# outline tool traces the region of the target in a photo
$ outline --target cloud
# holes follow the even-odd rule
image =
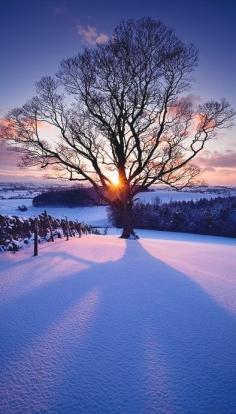
[[[87,26],[78,25],[77,27],[77,31],[82,40],[86,43],[90,45],[94,46],[97,44],[101,44],[106,43],[109,39],[109,37],[104,33],[98,33],[96,28],[92,26],[89,25]]]
[[[205,171],[202,175],[202,177],[207,184],[210,185],[235,186],[234,187],[236,186],[236,169],[230,168],[228,169],[224,168],[226,169],[220,169],[212,171]]]
[[[236,151],[234,150],[226,150],[225,153],[221,153],[217,151],[212,152],[206,151],[204,156],[200,156],[196,158],[197,162],[201,165],[201,167],[212,169],[219,168],[236,168]]]
[[[8,145],[1,143],[0,144],[0,170],[1,172],[5,170],[12,169],[16,170],[17,166],[20,161],[21,156],[20,156],[19,152],[17,152],[11,149]]]
[[[236,150],[229,149],[223,152],[204,150],[201,156],[196,157],[196,165],[204,170],[202,176],[209,185],[236,185]]]
[[[8,126],[9,124],[10,123],[6,120],[8,119],[0,118],[0,128],[3,128]]]
[[[35,167],[19,168],[19,164],[21,160],[23,154],[17,151],[11,146],[4,142],[5,143],[0,143],[0,181],[8,182],[11,181],[17,181],[17,182],[45,180],[50,173],[53,177],[53,172],[51,169],[47,169],[47,171],[43,170],[36,166]]]

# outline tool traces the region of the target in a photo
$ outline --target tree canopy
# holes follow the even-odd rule
[[[23,165],[39,165],[43,168],[53,166],[56,175],[73,180],[89,182],[106,202],[111,203],[127,212],[136,193],[156,183],[164,183],[177,188],[181,188],[192,183],[199,173],[199,169],[192,163],[197,154],[203,149],[207,141],[213,138],[219,130],[230,126],[234,113],[228,102],[224,98],[220,102],[210,101],[197,106],[188,94],[192,83],[191,75],[198,62],[198,50],[192,45],[186,45],[175,36],[174,32],[160,22],[148,18],[124,21],[115,29],[111,38],[104,44],[98,44],[95,48],[87,49],[73,57],[63,60],[55,77],[45,76],[36,84],[36,96],[20,108],[13,109],[8,115],[5,136],[13,140],[24,153]],[[53,128],[55,138],[46,138],[42,126],[49,125]],[[113,183],[113,175],[117,175],[117,185]]]

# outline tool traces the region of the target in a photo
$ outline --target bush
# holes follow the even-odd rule
[[[34,219],[30,218],[23,218],[15,216],[4,216],[0,215],[0,251],[9,251],[16,252],[24,245],[31,243],[34,239]],[[58,219],[48,215],[44,212],[38,216],[38,242],[51,241],[51,230],[54,238],[61,238],[67,235],[68,228],[69,226],[69,236],[73,236],[90,233],[94,233],[97,234],[96,230],[92,229],[91,226],[71,220],[66,221],[65,219]]]
[[[28,210],[28,208],[24,205],[19,205],[18,208],[19,211],[23,212]]]

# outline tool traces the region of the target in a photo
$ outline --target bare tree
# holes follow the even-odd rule
[[[123,215],[123,238],[129,238],[133,233],[131,214],[134,196],[139,192],[148,189],[153,183],[164,183],[176,188],[182,188],[191,184],[200,171],[191,163],[209,139],[214,138],[218,130],[230,126],[234,113],[229,104],[223,99],[219,102],[211,101],[196,107],[188,96],[184,96],[191,86],[191,73],[197,64],[197,51],[192,45],[186,46],[176,37],[174,33],[160,22],[144,18],[136,21],[130,20],[122,23],[116,28],[112,37],[106,44],[98,45],[93,49],[85,49],[81,54],[63,61],[55,78],[43,77],[36,87],[37,93],[33,99],[20,108],[13,109],[8,115],[8,126],[5,130],[5,135],[14,141],[24,153],[23,164],[28,165],[54,166],[70,180],[85,181],[89,182],[106,202],[121,210]],[[51,125],[55,130],[55,139],[49,140],[42,135],[41,123]],[[115,172],[119,180],[117,185],[113,185],[112,176]]]

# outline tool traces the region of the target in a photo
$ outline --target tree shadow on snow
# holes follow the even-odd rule
[[[38,389],[32,397],[42,399],[47,407],[44,412],[39,401],[37,410],[31,412],[94,414],[109,413],[208,414],[214,413],[229,414],[236,412],[236,394],[234,389],[236,381],[236,325],[234,316],[218,304],[186,274],[180,272],[148,253],[139,242],[127,241],[125,253],[119,260],[102,263],[94,263],[66,253],[47,252],[48,259],[59,256],[63,262],[68,259],[84,263],[88,268],[42,286],[21,296],[3,307],[2,312],[4,323],[1,356],[6,367],[11,363],[10,375],[17,379],[20,358],[27,358],[27,350],[37,348],[37,344],[43,348],[44,358],[36,355],[35,370],[37,375],[37,364],[47,371],[49,365],[55,375],[48,374],[48,380],[38,378]],[[30,412],[29,405],[33,401],[24,400],[24,395],[33,388],[30,380],[19,392],[22,412]],[[55,345],[50,352],[46,347],[48,337]],[[4,405],[12,409],[14,403],[9,400]]]

